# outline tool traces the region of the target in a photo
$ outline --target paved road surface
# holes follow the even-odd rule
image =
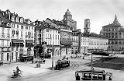
[[[76,59],[73,63],[73,65],[69,68],[67,68],[63,70],[58,71],[60,70],[55,70],[44,74],[40,74],[32,76],[25,78],[21,77],[23,78],[15,79],[11,79],[7,81],[76,81],[75,78],[75,74],[74,74],[76,70],[80,70],[81,69],[86,68],[90,69],[90,67],[84,66],[83,63],[84,63],[83,60],[79,60],[81,61],[77,60],[76,62]],[[111,81],[124,81],[124,76],[123,78],[124,74],[124,71],[115,70],[109,69],[105,69],[106,71],[114,73],[113,74],[113,80]],[[96,69],[101,69],[104,70],[102,68],[98,68]],[[108,81],[107,79],[106,81]]]

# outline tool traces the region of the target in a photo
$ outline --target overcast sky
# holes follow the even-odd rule
[[[18,13],[19,15],[20,16],[31,19],[33,21],[37,19],[40,20],[45,20],[47,18],[59,20],[62,20],[63,18],[63,16],[67,9],[69,9],[72,15],[73,19],[77,21],[77,28],[81,29],[83,33],[84,23],[84,19],[88,18],[91,19],[91,32],[99,33],[102,27],[103,26],[113,22],[116,13],[118,19],[122,26],[124,25],[124,0],[0,0],[0,9],[4,11],[4,10],[8,9],[12,12]]]

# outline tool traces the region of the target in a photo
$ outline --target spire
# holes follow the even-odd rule
[[[118,22],[117,16],[115,14],[115,18],[112,24],[116,25],[120,25],[118,26],[122,25]]]

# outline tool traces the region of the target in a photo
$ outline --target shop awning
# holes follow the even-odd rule
[[[26,43],[33,43],[33,40],[26,40]]]
[[[24,43],[24,41],[22,40],[12,39],[12,43]]]

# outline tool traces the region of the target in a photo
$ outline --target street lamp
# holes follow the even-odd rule
[[[10,64],[12,60],[12,40],[10,43],[10,51],[11,49],[10,56]]]
[[[54,58],[53,60],[54,56],[54,46],[52,44],[52,70],[54,70]]]

